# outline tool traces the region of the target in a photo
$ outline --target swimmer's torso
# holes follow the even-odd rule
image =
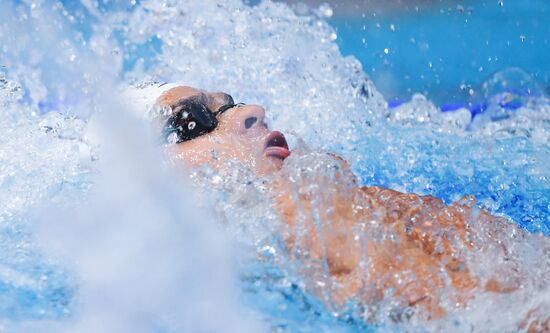
[[[311,288],[317,294],[328,295],[329,301],[339,305],[351,300],[372,304],[388,297],[394,298],[402,308],[409,308],[425,319],[438,318],[446,314],[444,303],[463,308],[477,292],[510,293],[520,288],[522,274],[520,264],[509,259],[506,242],[499,241],[513,234],[520,238],[524,233],[505,219],[493,216],[476,206],[475,197],[466,197],[448,206],[437,198],[403,193],[379,187],[359,187],[344,161],[336,156],[324,154],[330,158],[322,163],[321,169],[333,168],[334,172],[315,174],[315,170],[291,171],[273,182],[271,191],[277,210],[284,222],[283,233],[288,250],[299,260],[316,264],[305,272],[310,278],[320,280],[329,275],[332,282]],[[476,257],[482,254],[494,257],[490,274],[476,271]]]

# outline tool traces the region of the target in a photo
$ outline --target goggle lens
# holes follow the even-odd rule
[[[177,106],[179,110],[167,120],[163,132],[163,136],[168,143],[179,143],[194,139],[212,131],[217,127],[218,121],[216,117],[232,107],[244,105],[243,103],[235,104],[231,103],[223,106],[216,112],[212,112],[202,103],[198,101],[190,99],[182,102]]]

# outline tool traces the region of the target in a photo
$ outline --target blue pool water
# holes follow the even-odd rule
[[[338,42],[343,54],[352,54],[361,61],[365,70],[389,100],[408,100],[412,93],[422,92],[438,104],[454,102],[466,103],[471,99],[470,88],[476,92],[483,82],[496,72],[511,67],[521,68],[528,73],[547,91],[550,84],[550,27],[546,22],[550,16],[550,3],[543,0],[526,1],[511,0],[502,2],[496,1],[433,2],[430,6],[401,6],[407,9],[386,12],[374,11],[336,16],[331,20],[338,32]]]
[[[465,13],[456,13],[456,7],[438,6],[419,14],[409,13],[395,22],[389,17],[341,20],[327,17],[326,10],[299,10],[299,15],[285,4],[267,1],[248,6],[238,1],[167,1],[110,2],[70,1],[56,3],[0,2],[0,265],[0,332],[240,332],[503,331],[535,302],[550,307],[550,289],[534,289],[537,284],[544,286],[550,265],[548,252],[532,234],[550,234],[550,105],[544,88],[548,81],[547,26],[541,22],[548,9],[544,2],[504,2],[504,6],[463,2]],[[168,170],[158,149],[148,139],[148,127],[143,121],[145,105],[130,111],[136,100],[124,96],[128,85],[151,79],[177,82],[231,93],[237,100],[266,106],[270,126],[287,133],[291,146],[337,152],[349,161],[362,185],[382,185],[396,190],[436,196],[449,203],[472,193],[485,210],[508,217],[530,233],[525,240],[516,240],[512,234],[498,241],[513,245],[527,272],[524,292],[500,298],[483,292],[471,306],[434,323],[395,323],[382,313],[376,323],[364,321],[366,310],[353,304],[338,310],[306,291],[306,282],[287,255],[274,229],[279,220],[262,191],[262,183],[239,165],[224,175],[201,169],[186,177]],[[437,46],[458,30],[464,32],[457,39],[468,53]],[[289,174],[317,165],[298,159],[287,165]],[[488,22],[493,12],[504,17],[518,17],[498,28]],[[377,73],[389,71],[396,89],[386,89]],[[446,113],[436,106],[450,102],[466,106]],[[465,97],[456,91],[458,81],[476,90]],[[518,25],[525,28],[525,41],[512,40]],[[364,32],[368,45],[356,47]],[[478,254],[482,264],[493,258]],[[428,91],[427,97],[412,94],[416,91]],[[492,35],[481,39],[473,37],[484,32]],[[383,29],[393,22],[396,32]],[[408,102],[387,104],[392,98]],[[418,65],[433,60],[432,68]],[[321,180],[331,175],[320,172]]]

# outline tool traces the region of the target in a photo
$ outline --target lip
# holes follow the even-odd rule
[[[286,140],[284,136],[281,132],[277,131],[271,131],[265,139],[264,152],[265,156],[276,157],[282,159],[287,158],[290,154],[289,148]]]

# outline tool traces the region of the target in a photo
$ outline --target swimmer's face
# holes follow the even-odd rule
[[[212,131],[187,141],[169,145],[167,149],[172,158],[191,168],[206,164],[219,168],[227,160],[237,160],[243,163],[258,175],[265,175],[281,169],[284,160],[289,154],[288,147],[283,135],[279,132],[269,130],[264,121],[265,111],[260,105],[243,105],[230,108],[218,116],[218,126]],[[156,104],[160,106],[169,106],[172,110],[173,114],[178,112],[178,105],[189,99],[200,100],[209,111],[215,112],[223,106],[233,104],[233,99],[229,95],[222,93],[209,93],[194,88],[179,86],[165,92],[157,99]]]

